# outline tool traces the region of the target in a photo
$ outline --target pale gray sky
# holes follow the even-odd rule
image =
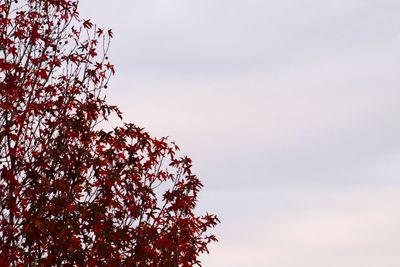
[[[109,100],[118,105],[125,114],[125,119],[141,125],[157,136],[170,135],[194,161],[194,166],[205,185],[200,200],[200,209],[218,213],[223,223],[216,229],[220,242],[211,247],[211,254],[203,257],[205,267],[304,267],[400,267],[400,104],[400,0],[280,0],[129,0],[87,0],[81,2],[81,14],[103,27],[112,28],[115,34],[110,54],[118,70],[108,92]]]

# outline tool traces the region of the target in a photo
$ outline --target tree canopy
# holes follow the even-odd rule
[[[195,215],[198,193],[202,186],[201,180],[191,171],[191,159],[178,153],[179,147],[165,138],[154,138],[143,129],[132,123],[123,123],[122,114],[117,107],[106,103],[105,93],[110,77],[116,72],[107,55],[112,34],[111,30],[99,28],[89,20],[81,19],[78,12],[78,0],[26,0],[22,1],[0,0],[0,265],[11,266],[42,265],[49,266],[62,265],[92,266],[115,265],[138,266],[192,266],[200,263],[199,255],[207,250],[208,244],[217,239],[207,231],[218,223],[217,217],[211,214]],[[113,113],[121,119],[121,125],[108,131],[104,126]]]

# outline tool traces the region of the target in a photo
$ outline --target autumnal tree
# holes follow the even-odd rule
[[[194,214],[198,193],[202,186],[197,176],[192,173],[190,158],[177,155],[178,147],[164,138],[154,138],[134,124],[124,123],[112,130],[105,130],[104,126],[112,114],[122,117],[118,108],[106,103],[104,92],[114,69],[107,56],[112,31],[102,29],[79,17],[77,0],[26,0],[22,1],[0,0],[0,266],[54,266],[65,265],[88,266],[118,265],[129,266],[187,266],[200,265],[199,255],[207,250],[208,244],[217,239],[207,231],[218,223],[217,216],[208,214],[200,215]]]

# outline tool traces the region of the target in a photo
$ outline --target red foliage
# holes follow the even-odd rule
[[[103,92],[115,68],[108,60],[107,53],[112,31],[100,29],[91,22],[79,18],[76,0],[30,0],[20,1],[2,0],[0,4],[0,236],[0,265],[25,265],[29,264],[50,266],[62,264],[84,266],[120,265],[137,266],[191,266],[199,264],[199,255],[207,250],[207,245],[217,239],[212,235],[208,235],[207,231],[219,222],[215,215],[197,216],[194,212],[197,201],[197,195],[202,186],[200,181],[191,171],[191,159],[175,155],[179,148],[164,138],[159,139],[153,138],[142,129],[132,124],[125,124],[110,131],[102,130],[101,125],[111,114],[122,115],[117,107],[106,104]]]

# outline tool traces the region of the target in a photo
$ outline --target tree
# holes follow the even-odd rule
[[[136,266],[187,266],[200,265],[199,255],[207,250],[208,244],[217,239],[207,231],[218,223],[217,216],[208,214],[199,216],[194,213],[198,193],[202,186],[197,176],[192,173],[190,158],[177,155],[178,147],[164,138],[154,138],[135,124],[123,123],[112,130],[105,130],[104,126],[113,113],[122,119],[122,115],[118,108],[106,102],[104,92],[115,68],[106,57],[113,31],[100,28],[78,16],[78,0],[28,0],[22,1],[0,0],[0,237],[0,266],[26,266],[83,265],[94,266],[113,265]]]

